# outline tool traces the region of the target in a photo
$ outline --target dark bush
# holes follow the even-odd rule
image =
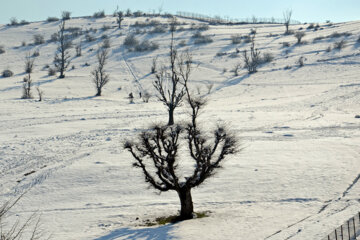
[[[48,17],[47,20],[47,22],[52,22],[59,21],[59,18],[55,17]]]
[[[137,40],[133,34],[129,35],[125,38],[125,39],[123,44],[127,47],[136,47],[134,46],[138,45],[139,41]]]
[[[13,16],[10,20],[10,24],[11,26],[15,26],[19,24],[17,19],[14,17]]]
[[[58,33],[53,33],[50,38],[50,42],[57,42],[58,40]]]
[[[346,41],[344,40],[340,40],[342,41],[338,41],[334,43],[334,49],[340,50],[343,49],[346,43]]]
[[[12,71],[7,69],[8,70],[4,70],[2,73],[2,77],[4,77],[4,78],[13,76],[13,72]]]
[[[262,57],[261,58],[261,63],[269,63],[273,61],[274,59],[274,58],[273,54],[269,53],[264,53]]]
[[[40,56],[40,53],[38,49],[33,52],[32,57],[36,57]]]
[[[159,48],[159,45],[153,42],[147,41],[149,40],[145,40],[143,41],[139,44],[135,46],[134,50],[138,52],[151,51],[155,50]]]
[[[235,34],[237,35],[233,35],[231,36],[232,44],[240,44],[241,42],[242,37],[241,36],[240,34]]]
[[[0,45],[0,54],[6,53],[5,52],[4,46]]]
[[[155,26],[150,32],[151,33],[165,33],[167,30],[167,26],[165,25],[157,25],[159,26]]]
[[[34,45],[39,45],[45,43],[44,36],[40,34],[35,34],[33,37],[34,41]]]
[[[86,34],[85,36],[85,40],[88,42],[92,42],[96,40],[97,39],[93,36],[89,34]]]
[[[71,15],[71,12],[67,11],[63,11],[62,14],[62,19],[65,20],[69,20]]]
[[[213,42],[213,41],[210,36],[202,35],[201,32],[197,32],[191,37],[195,39],[194,43],[197,44],[204,44]]]
[[[48,76],[52,76],[56,75],[56,69],[54,68],[48,68]]]
[[[105,16],[105,14],[104,10],[96,12],[93,14],[93,18],[104,18]]]

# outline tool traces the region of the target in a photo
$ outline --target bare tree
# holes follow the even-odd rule
[[[39,229],[40,225],[40,218],[33,214],[28,218],[21,225],[18,219],[13,225],[9,226],[7,231],[4,229],[5,221],[8,217],[9,212],[18,202],[22,198],[24,194],[19,196],[19,197],[12,201],[7,201],[0,206],[0,240],[21,240],[25,232],[28,232],[28,239],[31,240],[41,239],[43,235]]]
[[[54,63],[57,69],[60,73],[59,79],[60,78],[65,78],[64,72],[65,72],[70,63],[70,55],[68,51],[71,48],[72,44],[71,40],[68,39],[65,34],[65,20],[62,20],[59,26],[58,39],[58,46],[57,50],[55,54]]]
[[[34,65],[35,58],[32,58],[30,53],[29,52],[26,54],[25,61],[25,73],[32,73]]]
[[[38,85],[36,88],[38,94],[39,100],[40,101],[42,101],[44,92],[43,89],[42,91]]]
[[[158,56],[156,56],[156,57],[152,59],[151,73],[153,74],[157,72],[157,62]]]
[[[177,192],[179,197],[181,206],[180,215],[177,220],[183,220],[193,218],[194,209],[192,200],[191,189],[198,186],[211,176],[213,176],[227,155],[235,154],[237,151],[237,139],[227,131],[225,127],[219,126],[213,131],[213,143],[209,143],[209,138],[204,135],[198,124],[197,119],[200,111],[206,103],[202,98],[192,98],[189,91],[187,73],[188,66],[185,65],[181,74],[183,81],[184,91],[191,110],[191,120],[188,124],[184,125],[161,126],[157,125],[139,135],[139,140],[135,142],[127,141],[123,146],[131,153],[135,160],[133,166],[141,169],[145,177],[145,181],[160,192],[172,190]],[[184,160],[188,155],[195,163],[191,173],[188,177],[178,173],[178,168],[179,162]],[[187,146],[188,153],[183,155],[179,148],[181,141],[185,141]],[[153,167],[154,165],[156,170],[152,171]]]
[[[206,86],[208,90],[208,94],[210,94],[212,89],[214,85],[213,83],[208,83]]]
[[[245,67],[247,68],[249,74],[257,72],[257,68],[260,63],[260,51],[257,49],[255,49],[255,36],[254,34],[251,38],[251,43],[250,54],[248,54],[247,50],[244,50],[243,55]]]
[[[121,29],[121,24],[124,19],[124,13],[121,11],[117,11],[116,14],[116,19],[118,26],[119,29]]]
[[[108,48],[99,48],[97,52],[97,54],[98,66],[91,72],[93,76],[93,79],[92,79],[97,91],[96,96],[101,96],[102,90],[102,89],[109,81],[109,74],[107,74],[104,68],[107,61],[109,52]]]
[[[304,36],[305,36],[305,32],[303,32],[299,31],[294,34],[294,35],[297,40],[297,44],[301,44],[301,41]]]
[[[285,34],[289,34],[289,27],[291,19],[292,14],[292,10],[291,9],[287,9],[287,10],[283,12],[284,24],[286,28]]]
[[[82,49],[81,40],[76,46],[75,48],[76,52],[76,56],[78,57],[82,55]]]
[[[175,48],[174,39],[174,33],[176,30],[176,19],[172,19],[174,20],[170,23],[171,38],[170,51],[170,72],[163,66],[156,75],[156,80],[152,83],[158,93],[158,99],[167,107],[169,116],[168,125],[174,125],[174,112],[177,107],[181,104],[183,96],[185,95],[184,86],[180,82],[180,78],[178,72],[177,66],[180,66],[177,64],[178,54]]]
[[[25,59],[25,71],[27,74],[26,78],[25,76],[24,78],[23,91],[22,99],[28,99],[32,98],[31,90],[32,86],[32,83],[31,74],[33,70],[35,58],[32,58],[29,52],[26,56]]]

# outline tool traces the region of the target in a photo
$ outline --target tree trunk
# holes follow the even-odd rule
[[[96,96],[101,96],[101,88],[99,88],[98,87]]]
[[[174,124],[174,109],[170,107],[169,110],[169,117],[168,124],[169,126]]]
[[[193,204],[191,194],[191,189],[189,188],[183,188],[178,191],[178,194],[180,199],[181,207],[180,216],[180,220],[192,219],[193,217]]]

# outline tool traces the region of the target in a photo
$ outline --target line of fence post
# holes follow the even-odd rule
[[[332,233],[327,235],[327,238],[322,239],[324,240],[340,240],[340,236],[341,236],[341,240],[356,240],[358,231],[360,232],[360,210],[355,216],[349,219],[343,224],[335,229]],[[333,234],[335,234],[335,238],[333,238]],[[346,237],[346,233],[348,237],[347,239]],[[353,225],[352,227],[350,226]]]

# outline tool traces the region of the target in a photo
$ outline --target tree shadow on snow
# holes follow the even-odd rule
[[[174,237],[170,235],[170,231],[173,229],[172,224],[167,224],[169,225],[166,225],[154,228],[130,229],[132,228],[123,228],[115,230],[108,234],[104,236],[94,239],[95,240],[111,240],[116,239],[121,237],[121,239],[132,240],[142,239],[147,240],[162,240],[175,239]]]

